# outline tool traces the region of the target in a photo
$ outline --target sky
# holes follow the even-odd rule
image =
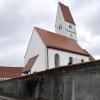
[[[54,31],[55,21],[56,20],[57,8],[59,0],[0,0],[0,66],[24,66],[24,56],[30,39],[34,26],[40,27],[51,31]],[[100,59],[100,48],[99,44],[100,38],[100,0],[61,0],[59,1],[63,3],[68,6],[69,6],[70,9],[77,26],[77,31],[78,43],[97,59]]]

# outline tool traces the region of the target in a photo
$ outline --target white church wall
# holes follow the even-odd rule
[[[39,55],[35,63],[32,68],[31,72],[33,73],[33,71],[40,71],[46,69],[46,56],[45,58],[46,54],[46,47],[40,37],[36,30],[34,28],[29,44],[26,52],[25,59],[25,64],[26,64],[28,60],[32,57],[37,56],[35,55]]]
[[[60,58],[60,66],[67,65],[68,65],[69,57],[72,57],[73,59],[73,64],[80,63],[81,63],[81,60],[84,59],[84,62],[88,62],[89,60],[90,59],[86,56],[78,54],[76,54],[68,52],[58,50],[49,48],[48,51],[48,56],[49,54],[48,58],[49,56],[49,68],[52,69],[50,68],[55,68],[55,59],[54,58],[55,54],[59,54]]]
[[[76,25],[74,25],[70,23],[65,21],[65,27],[66,25],[65,30],[68,29],[66,30],[70,31],[74,33],[75,32],[76,34]],[[69,28],[69,26],[72,26],[72,28]]]
[[[65,21],[64,24],[65,28],[64,26],[65,30],[64,28],[65,32],[65,36],[68,36],[70,38],[71,36],[71,38],[76,40],[77,39],[76,34],[77,36],[76,29],[76,25],[74,25],[70,23]]]
[[[76,40],[77,39],[76,34],[77,36],[76,31],[76,25],[74,25],[64,20],[64,19],[60,6],[58,6],[57,14],[56,18],[55,29],[56,33],[61,34],[59,35],[67,36],[68,37]],[[60,26],[60,30],[59,28]],[[69,27],[70,26],[72,27]]]

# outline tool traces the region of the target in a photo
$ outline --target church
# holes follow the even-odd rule
[[[82,48],[81,47],[77,42],[77,39],[76,24],[70,11],[69,7],[59,2],[58,4],[58,8],[56,17],[55,28],[55,32],[51,32],[47,30],[38,27],[34,27],[29,43],[26,51],[25,58],[25,66],[23,72],[23,73],[27,73],[27,74],[36,72],[43,71],[50,69],[55,68],[66,65],[67,65],[82,63],[96,60],[84,49]]]

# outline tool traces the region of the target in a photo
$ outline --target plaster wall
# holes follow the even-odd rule
[[[81,63],[81,60],[84,59],[84,62],[88,62],[89,61],[89,57],[79,54],[72,53],[65,51],[58,50],[50,48],[48,50],[48,55],[49,59],[48,57],[49,61],[49,69],[54,68],[55,68],[55,54],[59,54],[60,58],[60,66],[68,65],[69,59],[69,57],[72,57],[73,59],[73,64]]]
[[[55,29],[56,33],[60,34],[61,35],[66,36],[73,39],[77,40],[76,26],[77,25],[74,25],[64,20],[64,19],[60,6],[58,6],[57,14],[56,18]],[[69,26],[72,26],[72,28],[69,28]],[[59,29],[60,25],[62,28]]]
[[[32,68],[31,72],[33,73],[34,72],[45,70],[47,65],[46,66],[47,63],[46,54],[47,56],[46,51],[47,51],[46,48],[45,44],[44,44],[36,30],[34,28],[29,44],[26,52],[25,59],[25,65],[27,63],[30,58],[35,56],[38,55],[38,57],[35,63]]]

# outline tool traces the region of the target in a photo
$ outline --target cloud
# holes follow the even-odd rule
[[[98,0],[94,1],[96,0],[90,0],[86,1],[88,0],[84,0],[80,1],[82,0],[77,0],[77,2],[75,1],[71,1],[72,6],[71,4],[72,10],[73,10],[76,17],[76,19],[75,19],[77,22],[78,23],[88,30],[92,32],[91,33],[93,36],[94,34],[99,35],[99,31],[100,21],[99,15],[100,15],[99,9],[100,11],[100,1]]]
[[[71,1],[70,3],[72,4],[71,7],[72,10],[75,17],[76,22],[77,26],[78,39],[80,44],[83,48],[85,48],[94,56],[98,59],[100,56],[100,48],[99,44],[100,36],[100,17],[99,19],[100,13],[100,1],[98,0],[87,0],[89,1],[85,0],[81,1],[82,0],[77,0],[77,2],[72,0]]]
[[[45,27],[47,30],[49,27],[49,31],[51,29],[54,29],[54,24],[56,12],[56,9],[58,0],[48,0],[50,1],[44,0],[24,0],[0,0],[0,65],[17,66],[23,65],[24,57],[25,52],[31,35],[34,25],[36,26]]]
[[[0,0],[0,65],[16,66],[20,66],[23,65],[24,61],[24,55],[30,38],[34,25],[37,26],[45,28],[48,30],[53,30],[54,32],[55,21],[57,10],[58,2],[59,0],[19,0]],[[100,11],[99,13],[100,7],[100,1],[98,0],[76,0],[78,1],[72,0],[67,1],[65,0],[60,0],[62,2],[69,5],[77,25],[78,35],[78,40],[80,44],[84,48],[85,48],[92,54],[97,57],[98,56],[99,58],[100,52],[99,54],[100,48],[98,43],[100,38],[100,36],[99,31],[100,33],[99,25],[100,27],[100,17],[99,19]]]

